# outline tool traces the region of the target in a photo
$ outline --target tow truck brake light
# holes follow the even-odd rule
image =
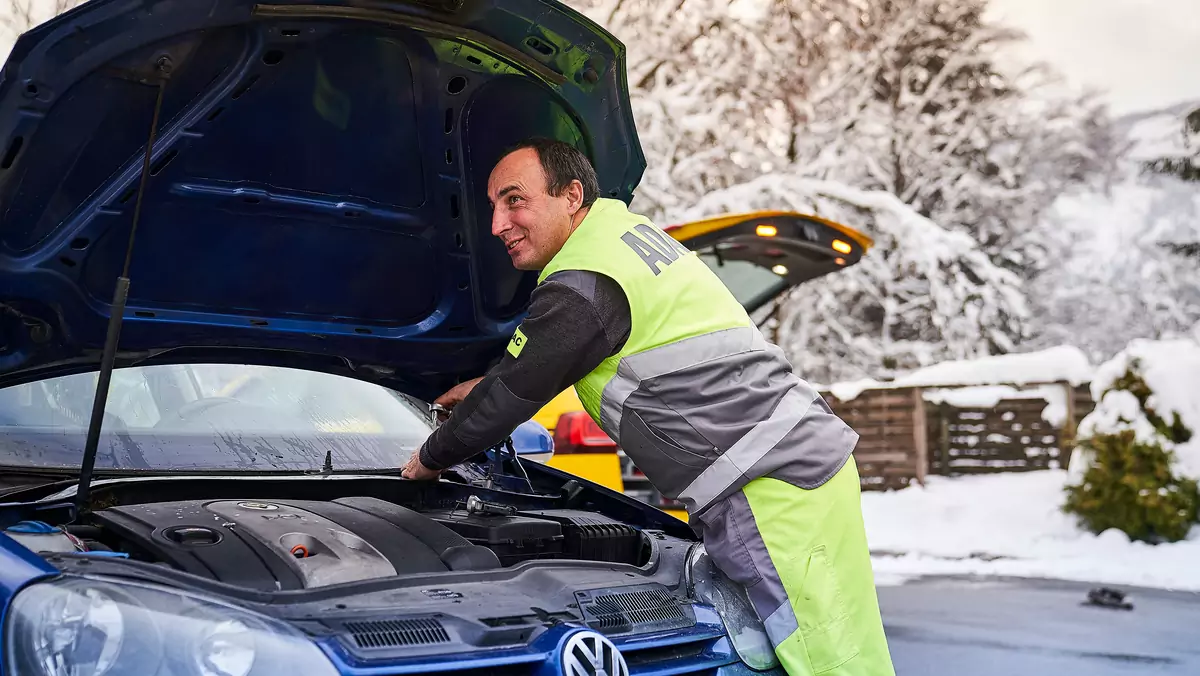
[[[570,453],[594,453],[615,452],[617,447],[614,441],[610,438],[604,432],[586,412],[580,411],[563,413],[557,420],[554,437],[555,454]]]

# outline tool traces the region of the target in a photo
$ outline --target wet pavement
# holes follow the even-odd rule
[[[937,577],[879,589],[880,601],[897,676],[1042,676],[1126,676],[1131,674],[1200,675],[1200,594],[1113,586],[1127,593],[1133,610],[1119,610],[1086,605],[1088,591],[1100,585],[1036,580],[975,580]]]

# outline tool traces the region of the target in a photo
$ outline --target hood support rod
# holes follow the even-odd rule
[[[157,95],[143,161],[137,198],[121,276],[116,281],[98,379],[84,450],[76,496],[77,515],[89,513],[90,489],[103,421],[130,284],[129,276],[134,243],[142,207],[164,95],[165,86],[172,67],[169,56],[161,56],[155,64],[155,69],[159,77],[156,84]]]

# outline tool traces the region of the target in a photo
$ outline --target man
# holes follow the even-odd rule
[[[893,675],[880,618],[860,507],[859,479],[850,455],[859,437],[833,413],[813,389],[795,375],[781,350],[766,341],[731,293],[698,257],[619,201],[599,198],[596,174],[584,155],[565,143],[534,139],[506,153],[493,170],[486,189],[493,208],[492,233],[504,243],[516,269],[541,270],[528,315],[514,335],[501,362],[481,378],[458,385],[435,401],[453,411],[402,470],[408,478],[427,479],[501,441],[564,388],[574,384],[588,413],[622,447],[662,494],[683,501],[714,562],[731,578],[745,586],[784,667],[791,674]]]

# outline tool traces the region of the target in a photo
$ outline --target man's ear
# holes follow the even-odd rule
[[[576,179],[570,182],[566,189],[566,195],[568,199],[568,207],[569,213],[572,217],[582,208],[584,195],[582,183]]]

